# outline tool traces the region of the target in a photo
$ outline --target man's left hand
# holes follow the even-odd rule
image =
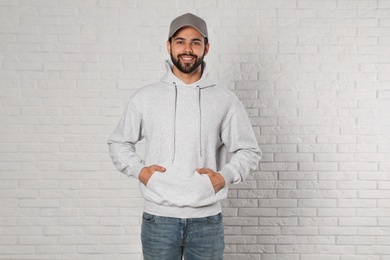
[[[208,168],[198,168],[197,171],[198,173],[203,174],[207,174],[211,181],[215,192],[216,193],[226,186],[224,185],[226,185],[224,177],[220,174]]]

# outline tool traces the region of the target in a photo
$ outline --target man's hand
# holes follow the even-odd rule
[[[142,169],[139,175],[139,180],[146,186],[149,180],[154,173],[155,171],[164,172],[167,170],[163,167],[158,165],[150,165],[152,166],[142,168]]]
[[[208,168],[198,168],[197,171],[198,173],[203,174],[207,174],[211,181],[214,188],[215,193],[216,193],[226,186],[225,180],[224,177],[220,174]]]

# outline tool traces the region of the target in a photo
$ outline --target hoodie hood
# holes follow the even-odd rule
[[[191,84],[187,84],[185,83],[174,75],[172,71],[173,66],[174,66],[171,60],[166,60],[165,63],[167,71],[166,75],[160,80],[163,82],[169,85],[183,86],[195,88],[199,87],[201,89],[215,86],[216,84],[215,80],[212,79],[208,71],[208,68],[205,62],[202,63],[203,68],[203,72],[201,78],[197,81]]]

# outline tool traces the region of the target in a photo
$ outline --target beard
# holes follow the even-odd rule
[[[183,54],[177,55],[176,59],[172,54],[172,51],[170,54],[173,64],[183,73],[189,74],[193,72],[202,64],[204,59],[204,55],[199,58],[198,57],[197,55],[191,54]],[[190,56],[194,58],[195,62],[193,63],[187,63],[181,62],[181,56]]]

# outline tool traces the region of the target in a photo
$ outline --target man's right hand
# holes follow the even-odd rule
[[[164,172],[167,170],[163,167],[158,165],[152,165],[147,167],[142,168],[142,169],[139,175],[139,180],[146,186],[149,180],[154,173],[155,171]]]

